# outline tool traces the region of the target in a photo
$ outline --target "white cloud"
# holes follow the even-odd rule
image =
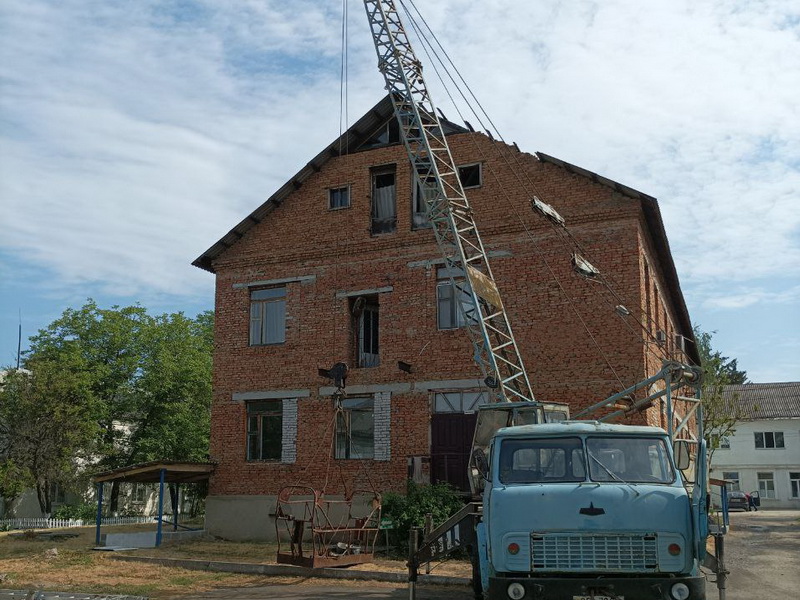
[[[266,198],[338,133],[340,4],[315,0],[205,0],[194,2],[71,0],[5,0],[0,6],[0,133],[0,210],[4,217],[0,249],[17,260],[4,269],[19,278],[30,264],[52,273],[48,285],[71,297],[97,285],[106,292],[136,296],[207,294],[210,277],[187,264]],[[501,131],[527,151],[542,150],[658,197],[674,255],[693,313],[786,302],[797,290],[772,280],[800,275],[800,110],[796,99],[800,84],[800,14],[783,0],[741,0],[636,2],[632,0],[512,2],[508,0],[444,0],[423,6],[430,23]],[[350,3],[350,122],[381,97],[383,88],[361,3]],[[452,119],[444,93],[434,84],[434,96]]]

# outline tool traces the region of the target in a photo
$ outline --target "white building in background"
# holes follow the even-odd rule
[[[714,452],[712,462],[712,477],[727,479],[734,482],[730,489],[747,492],[758,491],[761,499],[761,508],[791,508],[800,509],[800,382],[785,383],[746,384],[726,386],[723,393],[730,403],[738,405],[747,417],[736,426],[735,434],[721,440],[721,447]]]

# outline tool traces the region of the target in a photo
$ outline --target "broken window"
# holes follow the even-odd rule
[[[336,435],[335,458],[340,459],[372,459],[374,455],[374,415],[372,398],[344,398],[342,402],[342,410],[338,413],[336,421]]]
[[[259,401],[247,403],[247,460],[251,461],[258,460],[280,460],[282,445],[282,400],[273,400],[271,401]]]
[[[329,209],[335,209],[346,208],[350,206],[350,190],[349,186],[342,186],[344,187],[331,188],[328,190],[329,194]]]
[[[396,176],[394,168],[389,169],[381,169],[372,173],[372,219],[371,234],[377,234],[394,232],[396,228]]]
[[[353,300],[352,311],[356,336],[356,358],[357,366],[363,368],[380,366],[379,353],[379,308],[377,296],[362,296]]]
[[[250,346],[258,345],[279,344],[285,342],[285,323],[286,291],[284,287],[253,290],[250,297]]]
[[[458,173],[459,179],[463,188],[473,188],[482,186],[481,169],[481,164],[479,163],[461,166],[458,167]]]
[[[428,177],[423,179],[417,176],[413,190],[412,207],[412,228],[416,229],[430,227],[431,223],[428,217],[427,210],[427,204],[436,198],[438,191],[435,179]]]
[[[380,126],[367,141],[362,144],[358,149],[368,149],[400,143],[400,133],[399,124],[396,118],[391,118],[388,122]]]
[[[437,269],[437,321],[439,329],[453,329],[463,327],[467,321],[464,313],[472,315],[472,322],[477,323],[467,283],[462,269],[441,268]],[[456,287],[451,280],[451,273],[456,282]]]

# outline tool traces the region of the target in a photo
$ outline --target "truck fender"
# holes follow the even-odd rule
[[[488,542],[485,524],[483,522],[479,522],[476,527],[477,552],[478,564],[480,571],[480,583],[484,593],[484,598],[488,594],[489,584],[489,569]]]

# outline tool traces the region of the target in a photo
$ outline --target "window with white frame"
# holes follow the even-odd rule
[[[434,402],[433,411],[436,413],[471,413],[477,411],[479,405],[489,403],[488,394],[484,391],[455,391],[451,392],[434,393]]]
[[[730,449],[730,440],[727,436],[723,436],[719,438],[719,448],[722,449]]]
[[[755,440],[755,449],[784,449],[784,437],[783,432],[777,431],[773,432],[754,432]]]
[[[286,287],[277,287],[252,290],[250,294],[250,346],[278,344],[285,342],[286,294]]]
[[[329,202],[329,209],[338,209],[350,207],[350,190],[349,186],[340,186],[342,187],[331,188],[328,190]]]
[[[374,403],[372,398],[346,398],[342,400],[341,409],[336,416],[336,434],[335,459],[374,459]]]
[[[774,476],[773,472],[757,472],[759,498],[776,499]]]
[[[474,315],[474,311],[469,294],[469,288],[462,270],[442,267],[437,270],[437,321],[438,329],[456,329],[464,326],[466,322],[465,313]],[[472,316],[473,320],[477,323],[477,317]]]
[[[268,400],[247,402],[247,461],[268,460],[280,460],[282,447],[283,404],[282,400]]]
[[[132,494],[132,502],[137,504],[141,504],[146,503],[150,492],[149,486],[147,484],[139,483],[134,483]]]
[[[796,499],[800,499],[800,472],[790,472],[789,474],[790,484],[791,498]]]
[[[722,472],[722,478],[727,481],[731,482],[729,490],[732,491],[741,491],[739,472]]]

